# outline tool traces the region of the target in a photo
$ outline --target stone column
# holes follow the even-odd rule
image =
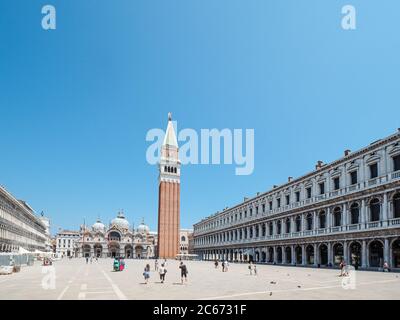
[[[348,244],[347,241],[344,241],[343,244],[343,253],[344,257],[343,258],[347,265],[348,264],[349,264],[348,248]]]
[[[291,245],[291,264],[294,265],[295,265],[296,261],[295,254],[295,248],[294,250],[295,246],[293,245]]]
[[[362,199],[361,204],[361,228],[363,229],[365,228],[365,224],[367,220],[366,217],[366,208],[365,199]]]
[[[302,265],[306,265],[306,256],[305,245],[303,245],[305,244],[301,245],[302,253]]]
[[[366,240],[362,240],[362,268],[367,268],[368,265],[367,260],[368,262],[367,251],[367,247]]]
[[[327,207],[326,210],[326,227],[328,230],[331,226],[331,211],[330,207]]]
[[[348,222],[348,212],[347,203],[344,203],[343,205],[342,222],[342,229],[345,230],[346,230]]]
[[[281,247],[282,253],[282,264],[285,264],[286,262],[286,256],[285,247],[283,246]]]
[[[333,260],[332,245],[329,241],[327,244],[328,250],[328,265],[330,262],[333,266]]]
[[[296,217],[292,216],[290,218],[290,229],[291,233],[295,232],[295,218]]]
[[[318,212],[314,211],[313,216],[313,230],[317,230],[318,228],[317,213]]]
[[[390,252],[389,253],[390,249],[389,240],[390,239],[386,238],[384,240],[384,262],[386,262],[390,265],[389,266],[391,265]]]
[[[388,215],[388,202],[387,193],[384,193],[383,198],[382,210],[382,214],[383,226],[385,226],[387,225]]]
[[[317,266],[319,263],[319,253],[317,249],[318,249],[318,248],[317,244],[314,244],[314,266]]]
[[[277,263],[277,248],[275,245],[273,248],[273,261],[276,265]]]

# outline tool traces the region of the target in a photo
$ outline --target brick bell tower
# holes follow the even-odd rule
[[[178,145],[176,135],[173,126],[171,112],[168,115],[168,124],[165,136],[161,150],[161,158],[159,164],[159,195],[158,218],[158,258],[174,259],[179,252],[180,209],[180,163],[178,155]]]

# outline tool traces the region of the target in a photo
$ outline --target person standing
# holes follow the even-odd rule
[[[145,264],[147,265],[145,266],[143,275],[145,280],[145,284],[148,284],[148,280],[150,277],[150,266],[149,264]]]
[[[218,262],[216,259],[214,263],[216,270],[218,267]]]
[[[222,261],[221,266],[222,264],[222,272],[225,272],[225,261]]]
[[[383,265],[383,272],[390,272],[390,269],[388,264],[386,260]]]
[[[345,267],[346,265],[344,260],[341,260],[339,267],[340,267],[340,275],[339,275],[340,277],[344,275]]]
[[[154,264],[155,270],[156,271],[158,271],[158,260],[156,259]]]
[[[86,256],[86,263],[87,265],[89,261],[89,257],[87,256]]]
[[[167,270],[165,267],[164,262],[159,269],[159,272],[161,283],[164,283],[165,279],[165,277]]]
[[[187,282],[187,277],[188,271],[186,265],[182,262],[180,262],[180,266],[179,267],[181,271],[181,284],[183,284],[183,281],[185,277],[185,282]]]
[[[250,273],[250,275],[252,275],[253,269],[252,261],[250,261],[249,264],[248,268]]]

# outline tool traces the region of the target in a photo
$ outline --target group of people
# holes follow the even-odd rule
[[[228,270],[229,264],[227,260],[225,260],[221,262],[222,272],[227,272]],[[218,268],[219,264],[218,260],[215,260],[214,264],[216,269]]]
[[[340,264],[339,265],[340,272],[339,277],[346,276],[350,275],[349,274],[349,268],[346,263],[345,260],[341,260]],[[386,260],[383,264],[382,269],[383,272],[390,272],[390,269],[388,264]],[[354,269],[357,270],[358,268],[358,262],[356,261],[354,265]]]
[[[123,271],[125,268],[125,262],[123,258],[121,257],[116,257],[114,258],[113,267],[114,271]]]
[[[166,274],[167,272],[167,260],[164,260],[161,264],[161,266],[158,265],[159,263],[157,259],[155,260],[155,264],[154,266],[155,272],[158,272],[161,284],[162,283],[164,283]],[[179,265],[179,267],[181,275],[181,283],[187,282],[188,269],[187,268],[185,264],[181,261]],[[145,282],[145,284],[148,284],[148,281],[150,277],[150,264],[146,264],[143,274]]]
[[[90,263],[94,262],[93,261],[93,257],[91,256],[92,257],[86,256],[85,258],[86,260],[86,264],[88,264],[90,260]],[[96,255],[94,258],[96,262],[98,261],[98,257]]]

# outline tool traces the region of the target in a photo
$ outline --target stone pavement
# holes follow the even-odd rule
[[[221,272],[221,268],[215,269],[213,262],[193,261],[186,262],[189,271],[187,284],[181,285],[178,261],[168,260],[166,280],[165,284],[160,283],[158,275],[154,271],[154,260],[126,260],[126,269],[122,272],[112,272],[113,259],[101,259],[97,262],[86,264],[84,259],[64,260],[54,262],[54,267],[42,267],[37,261],[33,267],[22,267],[21,272],[6,276],[0,276],[0,299],[70,299],[74,300],[129,299],[230,299],[267,299],[386,299],[400,299],[400,274],[366,271],[358,271],[349,278],[338,277],[339,270],[283,266],[257,265],[258,275],[250,275],[246,264],[230,264],[228,272]],[[146,263],[150,264],[152,271],[148,285],[144,284],[143,271]],[[355,289],[344,289],[342,285],[342,279],[350,281],[345,287]],[[55,273],[55,288],[51,287],[53,273]]]

